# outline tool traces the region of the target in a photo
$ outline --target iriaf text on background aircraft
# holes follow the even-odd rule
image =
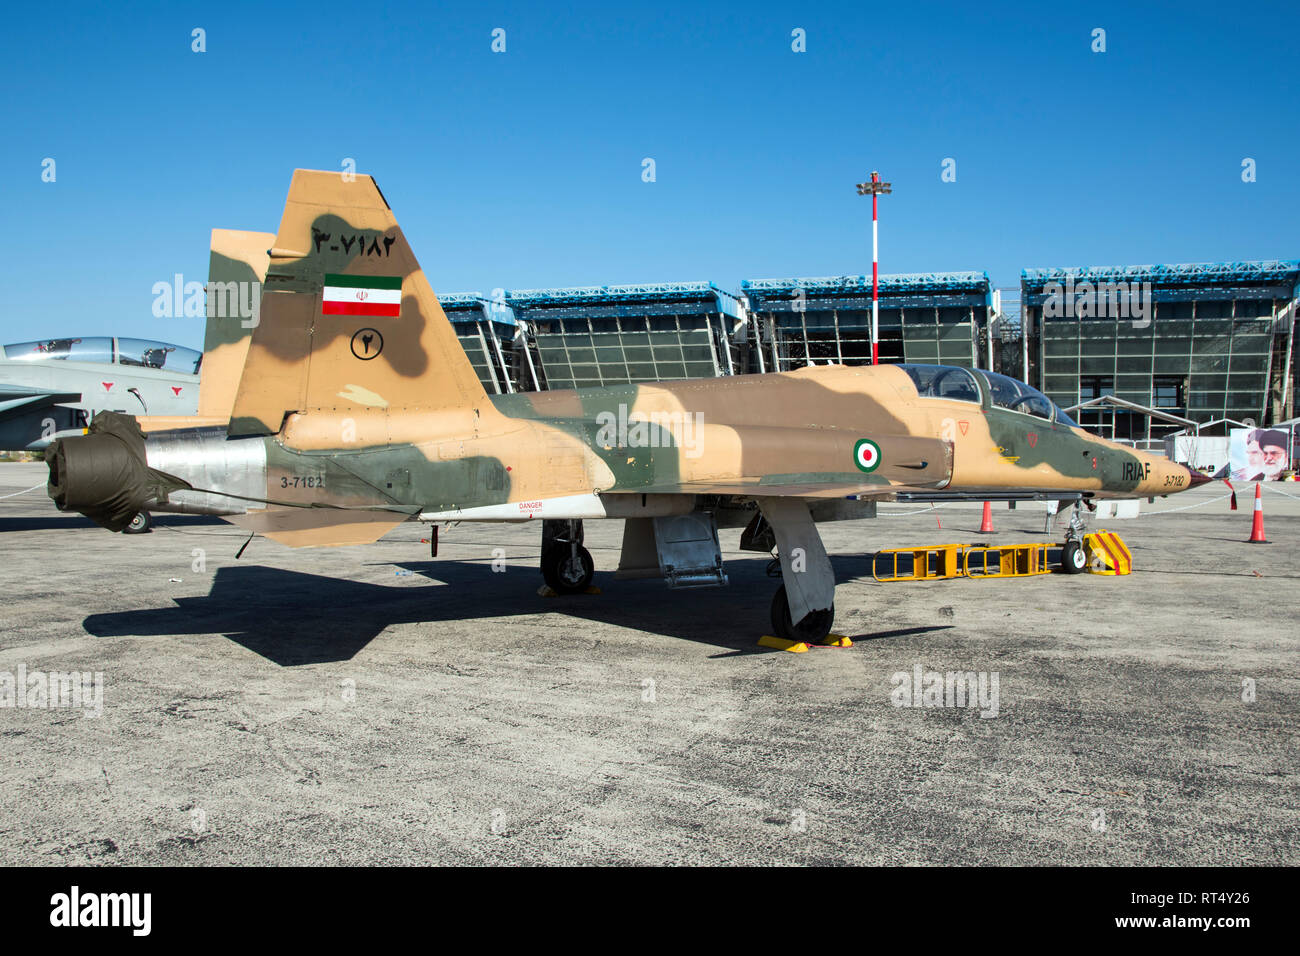
[[[582,544],[585,519],[625,519],[620,571],[625,576],[662,576],[671,588],[726,584],[717,528],[745,526],[742,548],[778,552],[783,583],[772,601],[772,623],[780,637],[818,641],[831,630],[835,578],[815,522],[872,516],[879,500],[1074,500],[1128,497],[1167,495],[1207,480],[1179,464],[1088,435],[1036,390],[1004,376],[945,366],[816,367],[785,373],[510,395],[486,395],[382,193],[368,176],[297,170],[269,259],[258,326],[253,330],[228,422],[144,433],[130,415],[101,414],[86,436],[61,439],[48,451],[49,493],[60,509],[74,509],[115,531],[140,509],[221,515],[236,525],[295,547],[371,543],[403,521],[541,521],[544,580],[559,592],[581,592],[592,579],[592,558]],[[1083,569],[1082,551],[1073,535],[1063,548],[1066,569]]]

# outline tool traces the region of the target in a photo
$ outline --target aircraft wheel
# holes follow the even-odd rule
[[[146,511],[142,511],[135,514],[127,527],[123,529],[123,533],[128,534],[141,534],[150,533],[152,529],[152,516]]]
[[[1061,563],[1062,570],[1069,574],[1077,574],[1087,569],[1087,557],[1081,542],[1071,539],[1065,543],[1062,550]]]
[[[782,585],[775,594],[771,606],[771,623],[775,636],[785,639],[799,642],[820,643],[829,635],[834,620],[834,607],[809,613],[796,625],[791,622],[791,614],[785,587]]]
[[[585,547],[578,546],[576,562],[569,544],[557,544],[547,549],[542,556],[542,572],[546,584],[559,594],[571,594],[584,592],[590,585],[594,574],[594,561]]]

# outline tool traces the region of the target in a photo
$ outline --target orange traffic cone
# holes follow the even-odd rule
[[[985,501],[983,507],[982,523],[978,532],[982,534],[989,534],[994,533],[991,512],[991,502]]]
[[[1269,543],[1265,537],[1263,521],[1261,484],[1256,483],[1256,489],[1252,530],[1248,543]]]

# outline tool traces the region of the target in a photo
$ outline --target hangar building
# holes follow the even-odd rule
[[[1300,285],[1300,260],[1022,270],[1019,289],[995,289],[986,272],[946,272],[880,276],[879,325],[881,362],[934,363],[989,368],[1033,383],[1065,409],[1108,395],[1119,401],[1085,410],[1084,425],[1106,436],[1128,441],[1151,437],[1152,418],[1131,406],[1155,409],[1174,419],[1203,424],[1224,419],[1273,423],[1294,417],[1297,384],[1296,330]],[[811,364],[870,363],[871,278],[859,276],[744,280],[737,295],[704,281],[504,291],[439,296],[476,371],[489,393],[597,386],[795,369]]]

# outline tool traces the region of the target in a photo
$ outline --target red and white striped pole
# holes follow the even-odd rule
[[[872,195],[872,308],[871,333],[872,365],[879,364],[878,343],[878,195],[892,193],[891,183],[882,183],[877,172],[873,170],[869,182],[857,184],[858,195]]]
[[[879,361],[878,356],[878,195],[873,191],[872,196],[872,244],[873,248],[872,273],[872,327],[871,331],[872,345],[872,364],[876,365]],[[879,182],[878,172],[873,171],[871,178],[873,183]]]

